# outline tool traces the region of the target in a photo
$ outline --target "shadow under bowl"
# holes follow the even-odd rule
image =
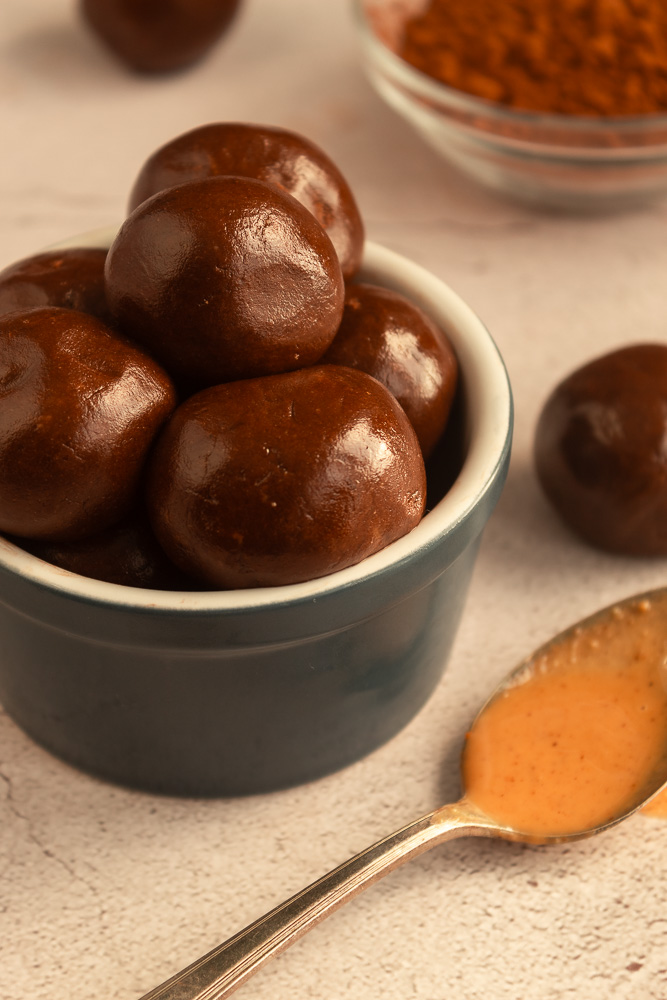
[[[40,744],[69,763],[102,778],[148,791],[195,796],[234,795],[264,792],[312,780],[350,764],[392,738],[424,705],[441,678],[461,615],[482,531],[497,501],[506,476],[512,433],[512,398],[505,367],[491,337],[474,313],[442,282],[418,266],[379,246],[366,244],[363,278],[402,292],[423,307],[448,334],[458,354],[462,376],[458,416],[434,461],[431,478],[437,502],[412,532],[355,566],[311,582],[273,588],[220,592],[163,592],[124,587],[78,576],[44,562],[0,537],[0,700],[11,717]],[[113,234],[106,232],[68,241],[67,245],[108,245]]]

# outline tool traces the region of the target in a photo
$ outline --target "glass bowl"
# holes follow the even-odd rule
[[[487,186],[519,200],[550,207],[580,210],[606,210],[627,207],[657,198],[667,192],[667,115],[628,116],[619,118],[574,116],[521,111],[458,91],[420,72],[397,55],[404,20],[425,7],[423,0],[353,0],[364,68],[373,86],[388,105],[405,118],[448,162]]]

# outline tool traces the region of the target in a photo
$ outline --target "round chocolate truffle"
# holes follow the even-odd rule
[[[176,404],[174,389],[165,372],[148,356],[113,333],[96,318],[74,310],[48,307],[13,313],[0,319],[0,531],[24,537],[58,540],[80,539],[103,529],[121,518],[135,499],[147,452],[158,430]]]
[[[118,523],[92,536],[76,541],[58,542],[30,539],[16,539],[17,544],[46,562],[82,576],[124,586],[162,590],[193,590],[192,581],[173,565],[157,542],[145,514],[133,511]]]
[[[335,366],[317,366],[291,373],[216,386],[196,394],[178,408],[160,436],[150,463],[147,489],[149,513],[158,539],[170,558],[185,571],[216,586],[230,588],[281,585],[320,577],[356,563],[411,530],[423,515],[426,482],[423,461],[414,431],[398,402],[379,382],[362,372]]]
[[[350,366],[366,372],[382,382],[399,401],[414,427],[425,458],[429,456],[443,432],[449,415],[457,384],[458,366],[454,351],[446,337],[422,310],[398,293],[371,284],[353,284],[347,287],[343,317],[335,339],[321,361],[328,363]]]
[[[110,310],[121,328],[150,351],[175,377],[188,379],[202,387],[232,380],[293,370],[317,362],[334,338],[343,311],[344,283],[333,245],[312,215],[290,195],[267,183],[240,177],[216,177],[167,189],[141,204],[123,224],[107,255],[106,286]]]
[[[315,217],[328,234],[338,254],[344,276],[349,279],[360,268],[364,239],[363,222],[352,191],[338,168],[320,148],[300,135],[281,128],[242,123],[212,123],[197,128],[175,138],[153,153],[141,169],[130,196],[130,211],[156,192],[182,183],[212,176],[233,175],[252,178],[277,185],[301,202]]]
[[[183,69],[201,59],[228,28],[240,4],[240,0],[81,0],[80,6],[83,17],[99,38],[132,70],[147,73],[164,73]]]
[[[92,314],[106,322],[110,322],[110,314],[107,307],[104,280],[104,268],[107,249],[80,247],[55,251],[47,251],[21,260],[0,271],[0,315],[35,307],[53,306],[73,309]]]
[[[637,556],[667,556],[667,345],[645,344],[623,348],[598,358],[574,372],[554,389],[540,415],[535,438],[535,458],[538,477],[546,494],[562,518],[578,535],[596,547],[616,553]]]

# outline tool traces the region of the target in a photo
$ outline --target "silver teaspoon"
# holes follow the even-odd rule
[[[466,791],[460,801],[437,808],[353,857],[145,995],[140,1000],[220,1000],[230,995],[259,969],[341,905],[392,870],[434,846],[463,836],[482,836],[540,844],[557,843],[592,836],[619,823],[646,805],[667,782],[667,684],[664,671],[667,646],[667,588],[624,599],[560,633],[525,660],[503,681],[481,709],[471,727],[462,760]],[[574,738],[566,727],[573,724],[566,691],[560,711],[544,686],[555,675],[562,693],[563,684],[583,675],[594,686],[606,678],[616,712],[626,675],[636,684],[640,672],[647,689],[636,704],[637,721],[630,720],[629,731],[641,739],[651,712],[652,742],[637,765],[640,772],[619,791],[616,804],[602,803],[600,815],[568,815],[568,804],[577,788],[565,785],[551,829],[531,820],[522,827],[505,814],[508,807],[501,786],[507,775],[490,770],[484,758],[478,768],[476,758],[488,735],[478,737],[494,714],[514,705],[513,699],[531,694],[529,684],[534,684],[539,700],[549,697],[550,713],[546,727],[562,725],[564,741]],[[528,768],[537,771],[537,785],[525,789],[531,799],[563,778],[559,774],[539,770],[538,748],[530,748]],[[558,738],[544,741],[545,768],[557,767],[560,759],[572,761],[572,752],[558,752]],[[617,751],[624,756],[619,771],[624,771],[629,751],[625,746]],[[594,759],[591,774],[600,774],[601,760]],[[585,788],[578,798],[586,801],[591,795]],[[605,726],[612,740],[617,739],[613,727]],[[554,805],[545,799],[545,811]],[[603,699],[599,711],[607,711]]]

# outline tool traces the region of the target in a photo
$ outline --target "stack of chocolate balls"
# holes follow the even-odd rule
[[[82,248],[38,254],[0,272],[0,530],[43,559],[80,574],[132,586],[175,589],[274,586],[317,578],[356,563],[411,530],[424,514],[426,491],[425,459],[442,437],[457,383],[457,361],[445,336],[421,310],[393,291],[355,281],[363,251],[363,226],[351,189],[330,159],[308,140],[282,129],[224,122],[195,129],[162,147],[143,165],[131,195],[130,212],[108,251]]]

